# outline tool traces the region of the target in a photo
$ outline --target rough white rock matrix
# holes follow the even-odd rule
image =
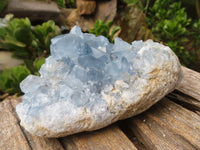
[[[21,120],[21,124],[26,130],[35,135],[47,137],[57,137],[64,136],[83,131],[90,131],[104,127],[118,120],[130,117],[140,113],[147,109],[167,94],[173,90],[180,80],[182,76],[181,66],[178,59],[169,47],[163,45],[149,40],[145,42],[141,41],[134,41],[131,45],[116,37],[114,44],[109,43],[108,39],[103,36],[96,37],[92,34],[82,33],[80,28],[76,26],[69,32],[71,33],[52,38],[51,55],[47,58],[45,63],[41,68],[39,72],[40,76],[30,75],[20,83],[21,90],[25,93],[23,97],[23,102],[16,106],[16,110],[18,115]]]

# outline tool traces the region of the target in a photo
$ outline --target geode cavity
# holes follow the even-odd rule
[[[169,47],[163,45],[149,40],[145,42],[141,41],[134,41],[131,45],[116,37],[114,44],[109,43],[108,39],[103,36],[96,37],[94,34],[82,33],[80,28],[76,26],[67,34],[59,36],[52,39],[51,50],[51,55],[47,58],[45,63],[41,68],[39,72],[40,76],[30,75],[20,83],[21,90],[25,93],[23,97],[23,102],[16,106],[16,110],[18,115],[21,120],[21,124],[26,130],[35,135],[49,137],[59,137],[83,131],[88,131],[98,129],[106,126],[118,120],[127,118],[133,116],[142,112],[148,108],[174,89],[180,80],[182,75],[181,67],[178,59]]]

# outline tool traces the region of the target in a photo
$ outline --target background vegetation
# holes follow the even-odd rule
[[[151,30],[156,41],[162,42],[167,45],[176,53],[180,60],[182,64],[186,66],[192,68],[196,61],[200,60],[199,53],[200,55],[200,41],[199,37],[200,31],[200,18],[198,20],[200,7],[199,6],[199,0],[195,0],[188,2],[189,1],[171,0],[123,0],[127,4],[136,4],[139,8],[143,10],[146,15],[146,22]],[[190,9],[183,7],[187,5]],[[192,16],[188,16],[189,13]],[[194,4],[191,6],[192,2]]]
[[[133,4],[139,8],[144,12],[147,24],[153,35],[154,40],[169,46],[178,56],[182,64],[193,69],[195,63],[198,67],[198,62],[200,62],[200,0],[190,0],[192,1],[184,0],[183,1],[177,0],[120,0],[126,5],[131,5]],[[12,52],[14,58],[22,59],[24,63],[22,65],[15,67],[6,69],[0,72],[0,92],[3,93],[15,94],[16,93],[21,94],[19,84],[24,78],[30,74],[39,75],[38,71],[43,63],[45,62],[45,58],[49,55],[50,49],[50,39],[57,35],[61,34],[61,29],[51,20],[42,24],[43,25],[32,26],[30,21],[28,18],[20,19],[15,18],[10,21],[6,27],[0,28],[0,48]],[[113,42],[114,35],[121,29],[118,25],[111,28],[112,24],[112,21],[105,22],[101,20],[97,20],[93,28],[88,32],[95,34],[96,36],[103,35]],[[67,6],[70,7],[75,7],[75,0],[56,0],[58,5],[63,8]],[[8,0],[0,1],[0,12],[6,7]]]
[[[14,19],[10,21],[6,27],[4,27],[0,28],[0,47],[4,49],[5,50],[12,52],[14,58],[23,59],[24,63],[22,66],[18,66],[13,68],[6,69],[2,72],[0,74],[0,81],[4,81],[0,83],[0,90],[11,94],[17,93],[21,93],[20,91],[19,84],[27,75],[32,74],[39,75],[39,73],[38,72],[41,66],[45,61],[45,57],[49,56],[50,50],[50,40],[55,36],[61,34],[60,29],[59,27],[55,25],[54,21],[49,20],[51,21],[46,22],[41,25],[38,25],[34,27],[31,26],[31,21],[27,18],[23,19]]]
[[[114,26],[113,29],[111,29],[112,21],[109,21],[105,23],[104,21],[98,20],[97,20],[94,26],[89,32],[96,35],[97,36],[103,35],[104,36],[108,38],[110,42],[112,42],[113,44],[114,40],[114,38],[113,40],[115,34],[120,30],[120,27],[118,26]]]

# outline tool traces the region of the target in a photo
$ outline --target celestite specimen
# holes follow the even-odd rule
[[[18,115],[21,120],[21,124],[26,130],[35,135],[47,137],[60,137],[84,131],[90,131],[104,127],[118,120],[130,117],[140,113],[147,109],[163,97],[174,89],[182,77],[181,67],[178,59],[169,47],[163,45],[149,40],[145,42],[141,41],[134,41],[131,45],[116,37],[114,44],[109,43],[108,39],[103,36],[96,37],[92,34],[82,33],[80,28],[76,26],[67,34],[59,36],[52,39],[51,50],[51,55],[47,58],[45,63],[41,68],[39,72],[40,76],[30,75],[20,83],[21,90],[25,93],[23,97],[23,102],[16,106],[16,110]]]

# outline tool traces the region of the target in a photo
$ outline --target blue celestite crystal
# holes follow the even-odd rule
[[[154,103],[164,96],[165,94],[174,89],[175,85],[179,81],[181,72],[180,65],[177,58],[169,47],[156,43],[151,40],[144,41],[135,41],[130,44],[119,38],[115,38],[113,45],[105,36],[97,36],[87,33],[82,33],[80,27],[76,26],[72,28],[69,34],[60,35],[52,39],[50,48],[51,55],[46,60],[45,64],[43,64],[39,72],[40,76],[30,75],[20,83],[20,88],[24,94],[23,98],[23,102],[16,107],[17,114],[21,120],[21,124],[30,132],[38,136],[56,137],[76,133],[81,131],[98,129],[118,120],[126,118],[139,113],[150,107]],[[167,83],[168,88],[165,87]]]
[[[76,25],[70,32],[69,34],[61,35],[56,37],[51,40],[51,55],[46,59],[46,63],[42,66],[39,72],[41,77],[31,76],[25,79],[20,85],[22,90],[25,94],[36,91],[38,96],[34,98],[39,100],[46,99],[45,94],[57,97],[57,101],[65,99],[72,101],[75,106],[79,107],[93,102],[92,99],[95,99],[95,101],[102,101],[101,91],[105,88],[113,85],[116,80],[123,79],[123,76],[127,73],[133,75],[135,70],[131,69],[132,64],[132,60],[136,57],[136,53],[132,49],[132,47],[129,43],[125,42],[119,38],[115,38],[115,44],[110,43],[106,37],[102,36],[95,37],[95,35],[86,33],[82,33],[80,28]],[[27,86],[33,82],[37,84],[32,84],[32,88]],[[52,89],[51,86],[57,87]],[[24,96],[24,99],[28,97]]]

